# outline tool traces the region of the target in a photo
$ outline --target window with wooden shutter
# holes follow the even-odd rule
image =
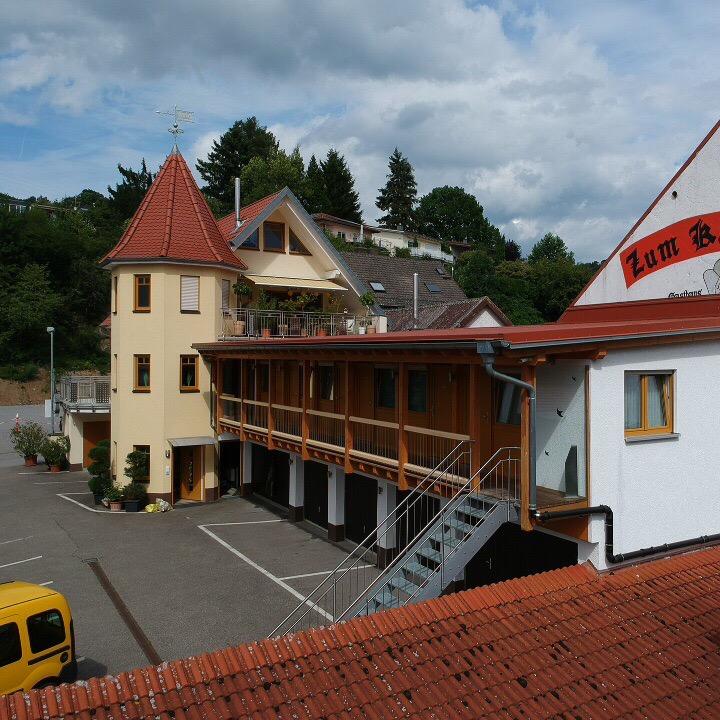
[[[199,312],[199,276],[189,276],[181,275],[181,312]]]
[[[223,310],[228,310],[230,307],[230,297],[231,285],[230,280],[224,279],[222,281],[222,297],[221,301]]]

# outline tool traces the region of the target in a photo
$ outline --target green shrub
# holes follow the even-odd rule
[[[95,494],[102,494],[111,484],[110,447],[110,440],[102,440],[93,448],[89,451],[89,458],[93,461],[88,468],[91,477],[88,483],[91,491]]]
[[[410,248],[396,247],[394,254],[396,258],[411,258],[411,252]]]
[[[38,365],[31,363],[7,365],[0,366],[0,379],[2,379],[19,382],[26,382],[37,379],[39,370]]]
[[[123,491],[118,487],[112,484],[107,490],[105,494],[106,499],[112,502],[117,502],[123,500]]]
[[[66,463],[67,455],[70,449],[70,441],[68,437],[64,436],[52,436],[45,439],[40,451],[48,466],[56,466],[61,467]]]
[[[149,472],[149,455],[144,452],[135,450],[129,453],[126,458],[126,466],[124,470],[124,475],[130,479],[132,483],[148,482]]]
[[[142,506],[146,505],[148,500],[147,491],[145,485],[141,483],[128,483],[122,490],[122,495],[125,500],[135,501],[139,501]]]
[[[46,433],[42,426],[34,422],[29,422],[12,428],[11,433],[11,442],[14,450],[23,457],[29,457],[41,453],[47,437]]]

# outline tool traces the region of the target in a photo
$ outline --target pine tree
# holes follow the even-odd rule
[[[376,203],[378,209],[387,213],[377,220],[381,226],[392,228],[402,227],[406,229],[413,228],[413,212],[417,197],[417,187],[412,166],[407,158],[396,148],[389,158],[387,182],[384,188],[380,188]]]
[[[131,167],[125,168],[119,163],[117,167],[123,179],[122,182],[116,184],[114,189],[108,186],[108,190],[110,197],[110,206],[117,216],[123,220],[131,217],[138,208],[154,179],[153,174],[148,171],[145,160],[143,157],[140,171],[134,171]]]
[[[326,212],[328,201],[324,175],[322,170],[316,159],[315,155],[312,155],[308,164],[305,179],[304,198],[308,212],[313,213]]]
[[[320,166],[323,174],[327,196],[327,204],[323,211],[340,218],[357,222],[362,221],[359,199],[359,195],[355,189],[355,182],[351,172],[343,156],[332,147],[328,152],[325,160],[321,162]]]
[[[265,127],[260,125],[255,117],[250,117],[244,120],[235,122],[218,140],[214,141],[206,162],[198,159],[196,166],[203,180],[208,184],[202,190],[228,207],[232,206],[234,199],[234,178],[240,175],[242,169],[254,156],[267,160],[278,148],[278,143],[274,135]]]

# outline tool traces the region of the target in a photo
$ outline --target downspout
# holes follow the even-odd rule
[[[240,227],[241,223],[241,182],[239,177],[236,177],[235,180],[235,228],[236,230]]]
[[[519,379],[500,372],[494,368],[495,347],[492,342],[484,341],[477,343],[476,351],[482,357],[487,374],[491,377],[518,386],[527,392],[529,403],[529,458],[528,462],[529,468],[529,512],[531,517],[535,516],[537,508],[536,459],[536,390],[534,386]]]
[[[605,556],[608,564],[616,564],[661,553],[665,553],[694,546],[720,541],[720,534],[705,535],[652,547],[645,548],[625,553],[614,554],[614,526],[612,509],[606,505],[599,505],[574,510],[541,512],[537,514],[537,519],[542,523],[550,521],[602,514],[605,518]]]
[[[413,329],[418,329],[419,313],[419,276],[417,272],[413,274]]]

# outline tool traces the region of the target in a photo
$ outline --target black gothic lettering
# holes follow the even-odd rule
[[[626,263],[631,266],[634,279],[638,277],[645,272],[645,266],[641,264],[638,254],[637,249],[633,249],[626,259]]]
[[[657,256],[656,258],[655,250],[651,250],[643,255],[648,269],[655,267],[658,263]]]
[[[660,257],[663,262],[668,260],[672,257],[678,256],[679,252],[676,242],[676,237],[672,237],[658,244],[658,250],[660,254]]]
[[[701,250],[708,247],[716,242],[716,237],[711,232],[709,225],[701,218],[689,229],[689,235],[697,251]]]

